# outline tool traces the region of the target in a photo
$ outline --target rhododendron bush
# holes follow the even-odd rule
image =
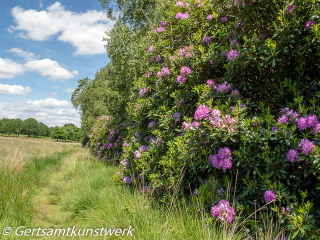
[[[297,223],[292,220],[298,214],[293,207],[302,202],[301,191],[308,191],[302,200],[310,203],[308,219],[310,224],[320,223],[319,177],[320,171],[319,149],[320,124],[319,89],[320,57],[319,4],[314,1],[241,1],[215,1],[197,0],[193,1],[179,1],[164,13],[164,17],[154,29],[150,45],[146,49],[146,59],[141,59],[149,64],[149,70],[135,82],[132,91],[132,101],[127,103],[128,123],[123,139],[118,136],[117,141],[120,158],[120,171],[115,178],[124,184],[141,186],[144,190],[148,189],[163,202],[169,202],[176,192],[180,196],[192,193],[207,203],[213,217],[231,223],[242,208],[242,215],[254,212],[256,199],[261,205],[268,203],[275,206],[274,211],[283,216],[283,221],[291,224],[292,228],[297,228]],[[219,182],[209,195],[205,193],[206,186],[213,178]],[[101,137],[97,135],[90,143],[96,152],[101,148],[97,143]],[[295,234],[315,236],[310,226]],[[228,189],[231,193],[235,192],[234,206],[226,201]],[[106,136],[112,133],[103,126],[98,129]],[[116,156],[111,150],[107,149],[104,156]],[[284,215],[281,207],[292,211]]]

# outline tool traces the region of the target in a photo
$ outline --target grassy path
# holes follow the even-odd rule
[[[8,164],[4,165],[0,161],[0,181],[0,190],[7,185],[9,191],[6,195],[0,191],[0,230],[7,226],[11,226],[15,229],[19,226],[26,226],[26,228],[71,228],[75,226],[78,230],[103,228],[112,229],[126,229],[133,228],[132,236],[127,232],[122,236],[105,236],[91,236],[89,230],[86,237],[36,237],[18,237],[12,236],[8,239],[137,239],[148,240],[197,239],[241,239],[234,237],[227,238],[226,233],[218,228],[206,226],[207,221],[188,206],[182,206],[166,209],[153,202],[145,195],[133,190],[128,187],[114,184],[111,177],[117,172],[117,168],[97,160],[86,150],[76,145],[52,144],[45,142],[40,147],[37,141],[31,149],[29,141],[26,145],[10,145],[18,149],[13,155],[11,151],[7,152]],[[22,162],[18,167],[12,163],[18,160]],[[11,167],[10,172],[2,170]],[[8,209],[12,210],[12,214],[8,215]],[[7,239],[2,237],[0,232],[0,238]]]

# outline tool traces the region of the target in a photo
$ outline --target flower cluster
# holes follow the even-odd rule
[[[184,19],[188,19],[190,17],[188,13],[185,13],[179,12],[177,13],[175,18],[178,19],[182,19],[180,20]]]
[[[212,39],[208,36],[207,36],[203,38],[203,43],[212,43]]]
[[[314,151],[315,145],[313,142],[305,138],[301,140],[298,146],[301,150],[303,154],[308,155],[309,155],[310,152]]]
[[[204,105],[200,105],[195,112],[194,117],[196,120],[200,120],[207,119],[208,117],[209,112],[210,112],[209,108],[206,105],[202,104]]]
[[[164,27],[159,27],[158,29],[157,27],[157,32],[160,33],[166,30],[165,29]]]
[[[144,94],[148,93],[148,89],[150,88],[146,87],[143,87],[145,88],[141,88],[139,91],[139,94],[141,98]]]
[[[309,29],[317,22],[313,21],[308,21],[307,23],[306,21],[305,27],[307,30],[311,30]]]
[[[228,147],[224,147],[219,149],[217,154],[215,155],[210,155],[209,158],[211,163],[214,167],[219,169],[221,168],[225,171],[232,168],[232,164],[231,157],[232,153],[230,149]]]
[[[276,194],[275,193],[273,190],[267,190],[266,192],[265,190],[264,197],[265,201],[268,203],[274,201],[275,199]]]
[[[170,69],[166,67],[165,67],[160,70],[162,71],[157,72],[157,76],[160,77],[167,75],[170,75]]]
[[[293,14],[293,11],[298,8],[297,7],[295,4],[291,4],[293,5],[289,5],[286,10],[285,14],[288,15],[289,14]]]
[[[229,204],[226,200],[222,199],[216,206],[212,207],[211,212],[212,216],[217,218],[221,220],[222,221],[227,221],[228,224],[232,222],[234,220],[235,210],[232,206],[229,206]]]
[[[299,162],[299,157],[300,159],[299,155],[298,150],[294,149],[290,149],[287,153],[287,159],[292,163]]]
[[[232,61],[238,58],[239,56],[239,52],[236,50],[230,50],[227,55],[227,59],[228,57],[229,61]]]

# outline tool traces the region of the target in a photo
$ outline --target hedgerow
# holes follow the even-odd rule
[[[319,148],[320,125],[319,88],[320,57],[319,3],[311,0],[299,0],[291,2],[281,0],[265,1],[220,0],[216,1],[179,1],[164,13],[164,19],[155,27],[145,60],[149,65],[149,70],[135,82],[132,91],[132,100],[127,105],[126,129],[121,147],[119,141],[116,151],[120,156],[120,172],[115,178],[124,184],[141,186],[143,191],[150,190],[161,202],[170,202],[175,195],[186,196],[191,192],[202,201],[214,217],[229,223],[241,213],[246,217],[253,212],[257,201],[261,206],[267,202],[277,214],[281,222],[293,230],[293,237],[316,238],[319,233],[317,228],[320,218],[319,177],[320,171]],[[90,143],[95,153],[99,148],[96,143],[116,130],[102,126],[94,128],[98,134]],[[228,192],[235,196],[234,205],[227,201]],[[106,150],[101,156],[114,157],[116,153]],[[218,181],[214,188],[207,187],[213,181]]]

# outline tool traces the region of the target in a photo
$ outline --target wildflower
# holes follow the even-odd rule
[[[227,221],[228,224],[232,222],[234,220],[235,210],[233,207],[229,206],[229,204],[226,200],[222,199],[216,206],[212,207],[211,212],[212,216],[217,218],[223,221]]]
[[[185,76],[186,75],[191,75],[192,74],[192,70],[188,67],[183,67],[181,70],[181,74]]]
[[[230,50],[228,53],[227,58],[228,56],[229,61],[232,61],[239,57],[239,55],[238,51],[234,50]]]
[[[164,27],[159,27],[161,28],[157,28],[157,32],[160,33],[166,30],[165,29]]]
[[[160,25],[162,26],[160,27],[164,27],[167,26],[167,22],[166,21],[162,21]]]
[[[153,46],[150,46],[148,49],[149,53],[150,52],[153,50]]]
[[[209,108],[206,105],[202,104],[204,105],[200,105],[197,109],[194,115],[194,118],[198,120],[207,119],[208,117],[209,112],[210,112]]]
[[[207,36],[203,38],[203,43],[211,43],[212,41],[210,37],[208,36]]]
[[[228,18],[225,16],[224,15],[221,19],[221,23],[222,22],[224,23],[228,21]]]
[[[198,194],[198,190],[196,188],[193,192],[193,193],[196,197]]]
[[[267,203],[271,202],[275,200],[275,192],[272,190],[267,190],[264,194],[264,198]]]
[[[299,145],[297,146],[300,148],[301,148],[302,153],[306,155],[310,155],[308,154],[313,151],[315,147],[314,143],[311,141],[305,138],[301,140]]]
[[[128,178],[127,176],[123,178],[124,183],[129,184],[131,184],[133,180],[129,177]]]
[[[213,18],[213,14],[212,16],[211,14],[207,16],[207,20],[212,20]]]
[[[286,10],[285,14],[288,15],[289,14],[293,14],[293,11],[298,8],[297,7],[295,4],[291,4],[293,5],[289,5]]]
[[[290,149],[287,153],[287,158],[291,163],[298,162],[299,162],[299,155],[298,150],[294,149]]]

